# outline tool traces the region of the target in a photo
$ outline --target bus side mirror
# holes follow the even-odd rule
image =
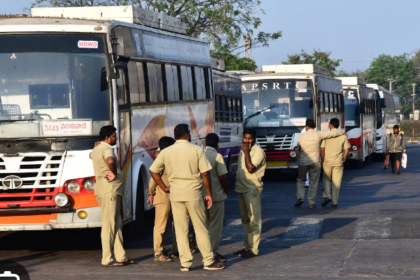
[[[120,78],[118,69],[127,69],[127,65],[129,61],[129,57],[122,56],[118,56],[114,53],[110,54],[111,53],[107,53],[106,56],[106,63],[108,75],[109,80],[110,79],[118,79]],[[114,64],[113,61],[117,61]]]
[[[386,108],[386,100],[384,99],[380,99],[380,102],[381,108]]]

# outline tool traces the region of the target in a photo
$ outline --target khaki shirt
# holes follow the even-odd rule
[[[147,193],[153,196],[154,196],[153,203],[153,205],[163,204],[168,205],[170,205],[170,194],[165,192],[157,185],[155,181],[154,181],[152,177],[149,182],[149,188],[147,191]],[[167,176],[167,173],[164,171],[162,174],[162,180],[168,188],[169,187],[170,187]]]
[[[330,139],[323,140],[320,147],[325,148],[325,151],[324,164],[330,166],[343,166],[343,150],[345,149],[349,149],[350,147],[349,141],[345,135],[343,135],[338,137]],[[337,129],[333,129],[330,131],[338,131]]]
[[[264,186],[262,181],[265,171],[266,165],[265,154],[263,150],[259,146],[255,144],[251,149],[250,154],[252,164],[256,167],[256,171],[254,173],[250,173],[246,168],[245,157],[244,153],[241,150],[238,160],[238,168],[236,176],[236,182],[235,191],[239,193],[243,193],[251,191]]]
[[[190,143],[186,140],[177,140],[175,144],[162,150],[150,168],[150,171],[160,174],[165,169],[167,173],[170,187],[170,200],[174,202],[195,201],[203,198],[202,193],[202,185],[203,183],[201,174],[211,170],[211,166],[204,153],[203,149]]]
[[[297,144],[297,149],[299,153],[299,165],[309,165],[320,162],[320,144],[322,140],[326,139],[341,136],[346,132],[337,130],[335,131],[324,131],[320,132],[313,130],[315,129],[310,129],[304,133],[300,134]]]
[[[226,175],[228,172],[223,159],[222,155],[217,152],[213,147],[205,147],[205,154],[212,167],[210,171],[212,188],[212,198],[214,202],[226,200],[227,196],[219,180],[219,176]],[[206,190],[203,185],[203,194],[205,197]]]
[[[112,182],[108,182],[104,176],[112,171],[108,168],[107,159],[109,157],[114,157],[116,163],[117,161],[114,152],[114,147],[102,141],[99,145],[92,150],[90,157],[92,160],[94,169],[94,173],[96,177],[95,191],[95,195],[105,194],[111,192],[115,192],[120,195],[124,194],[123,178],[122,174],[119,169],[117,163],[117,176]]]

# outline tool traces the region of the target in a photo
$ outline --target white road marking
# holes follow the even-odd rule
[[[355,234],[355,239],[386,239],[390,237],[391,233],[391,226],[392,218],[382,218],[376,217],[378,218],[368,218],[358,219]]]
[[[311,240],[318,239],[322,227],[323,219],[319,218],[296,218],[292,219],[286,232],[283,240]]]
[[[223,240],[243,240],[244,236],[243,232],[242,221],[241,219],[229,219],[231,220],[227,220],[227,223],[223,230],[222,239]]]

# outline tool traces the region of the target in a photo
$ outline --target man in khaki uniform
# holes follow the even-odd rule
[[[309,184],[307,196],[307,201],[310,208],[316,208],[315,204],[321,168],[320,159],[320,144],[323,139],[337,137],[346,133],[343,131],[326,131],[319,132],[314,130],[316,126],[314,119],[307,119],[305,128],[306,132],[301,134],[298,139],[297,146],[297,150],[299,154],[299,165],[297,183],[297,200],[294,206],[299,207],[304,203],[305,193],[305,183],[307,174],[309,171]]]
[[[332,201],[332,207],[338,207],[338,202],[339,194],[341,185],[343,173],[343,168],[344,163],[347,159],[349,151],[350,145],[346,135],[342,135],[342,136],[330,139],[323,140],[321,144],[321,159],[323,163],[324,177],[324,189],[323,196],[324,200],[321,205],[324,207]],[[332,131],[337,131],[339,124],[339,120],[335,118],[330,120],[329,126]]]
[[[122,198],[124,191],[122,173],[117,171],[118,166],[113,147],[116,143],[117,139],[115,127],[109,125],[101,128],[100,133],[101,142],[94,148],[90,156],[93,162],[94,172],[96,177],[95,196],[101,208],[102,226],[101,235],[103,255],[102,260],[102,265],[107,266],[121,266],[136,263],[127,258],[123,246],[121,207]]]
[[[166,236],[167,229],[170,223],[169,223],[171,215],[171,206],[170,197],[169,193],[164,192],[155,182],[151,177],[149,184],[148,192],[150,196],[147,201],[155,206],[155,221],[153,234],[154,246],[154,251],[155,261],[166,262],[170,262],[174,260],[167,256],[164,251]],[[159,141],[159,150],[156,155],[157,156],[161,151],[175,143],[174,139],[170,137],[162,137]],[[166,186],[170,186],[167,177],[166,169],[162,173],[162,179]],[[172,248],[176,247],[176,239],[174,236]]]
[[[254,129],[250,128],[245,128],[243,134],[243,144],[241,148],[241,152],[238,159],[238,168],[236,176],[236,183],[235,190],[239,195],[239,203],[242,223],[244,231],[244,249],[243,249],[234,253],[240,257],[253,257],[258,255],[262,225],[261,210],[261,201],[263,186],[262,178],[263,178],[266,166],[265,153],[256,143],[256,133]]]
[[[217,152],[219,138],[217,134],[213,133],[209,133],[206,137],[206,143],[205,154],[212,167],[210,171],[212,190],[212,194],[213,206],[207,210],[208,220],[208,227],[212,249],[216,260],[220,262],[225,262],[226,260],[224,256],[218,253],[218,251],[222,235],[225,209],[224,200],[226,199],[229,192],[229,186],[226,174],[229,173],[225,165],[222,155]],[[206,193],[205,188],[202,193]]]
[[[224,269],[223,265],[215,261],[212,253],[209,234],[207,227],[205,201],[209,210],[212,205],[211,179],[209,173],[211,166],[206,157],[202,148],[190,143],[191,139],[190,131],[188,125],[184,124],[180,124],[175,127],[174,132],[176,143],[162,151],[150,168],[150,172],[154,180],[165,192],[169,192],[169,186],[165,185],[161,178],[161,172],[165,169],[167,173],[170,187],[170,197],[181,264],[181,271],[188,271],[192,265],[193,257],[191,253],[188,239],[189,223],[190,217],[194,228],[199,249],[203,257],[204,270],[215,270]],[[203,202],[202,184],[204,183],[207,193]]]

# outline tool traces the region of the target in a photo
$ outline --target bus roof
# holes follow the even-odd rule
[[[366,84],[365,80],[363,78],[357,77],[336,77],[336,78],[341,80],[343,86],[352,86],[361,85],[365,86]]]
[[[314,64],[289,64],[285,65],[263,65],[262,68],[262,72],[266,72],[270,71],[274,73],[295,74],[318,74],[326,76],[330,76],[330,72],[325,68]]]

